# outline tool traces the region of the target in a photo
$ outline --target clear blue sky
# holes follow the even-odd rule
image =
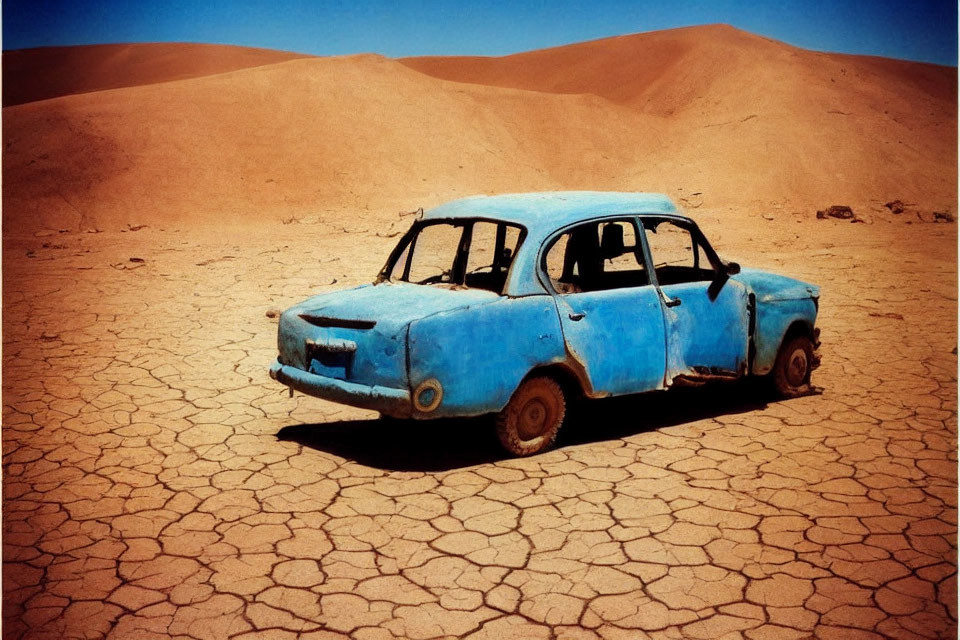
[[[712,0],[488,0],[372,0],[366,1],[314,0],[4,0],[2,6],[3,50],[43,46],[129,42],[179,41],[243,45],[325,55],[372,52],[394,57],[417,55],[500,55],[610,36],[691,25],[721,22],[809,49],[875,55],[957,65],[957,0],[808,0],[804,1]]]

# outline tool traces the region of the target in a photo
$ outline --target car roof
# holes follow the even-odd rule
[[[555,191],[466,197],[443,204],[424,212],[423,220],[466,218],[489,218],[518,224],[526,228],[532,234],[541,236],[554,230],[577,222],[611,215],[648,213],[678,215],[678,210],[668,196],[659,193],[576,191]]]

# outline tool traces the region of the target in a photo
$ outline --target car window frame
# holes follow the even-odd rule
[[[700,229],[696,222],[690,219],[675,216],[660,214],[648,214],[646,215],[638,215],[638,220],[643,232],[643,242],[646,258],[652,265],[656,264],[647,236],[647,228],[643,221],[648,220],[658,220],[662,222],[670,222],[688,231],[695,246],[693,248],[695,254],[697,245],[702,248],[715,275],[715,279],[726,273],[725,264],[713,248]],[[660,288],[661,286],[656,276],[655,266],[651,273],[651,279]],[[698,263],[699,259],[697,256],[694,260]]]
[[[539,248],[536,266],[537,276],[541,285],[549,294],[555,296],[578,295],[584,293],[596,293],[591,291],[583,292],[567,293],[556,291],[551,281],[546,264],[547,255],[563,235],[570,232],[578,227],[588,225],[598,225],[611,222],[628,221],[633,225],[635,237],[640,244],[644,270],[648,273],[648,284],[629,287],[620,287],[608,290],[637,289],[648,286],[656,286],[653,272],[647,267],[650,258],[644,230],[639,220],[640,214],[620,213],[594,217],[576,221],[559,228],[547,236]]]
[[[416,247],[416,241],[421,230],[427,226],[446,224],[462,228],[452,267],[454,271],[460,267],[460,274],[451,274],[452,281],[454,275],[459,275],[459,280],[445,283],[471,290],[464,284],[465,272],[472,240],[473,225],[478,222],[489,222],[498,226],[498,241],[500,225],[517,229],[519,233],[511,259],[511,263],[505,274],[504,284],[501,290],[492,292],[502,296],[506,295],[514,267],[527,235],[527,228],[519,223],[498,218],[482,216],[436,218],[416,220],[400,239],[388,255],[387,260],[373,284],[385,282],[400,282],[417,285],[420,283],[408,281],[412,257]],[[402,273],[399,278],[390,279],[390,274],[397,265],[396,263],[409,247]],[[489,289],[477,289],[489,291]]]

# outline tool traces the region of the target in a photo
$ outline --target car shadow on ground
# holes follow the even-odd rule
[[[512,456],[502,449],[495,434],[494,419],[490,416],[465,419],[442,419],[422,421],[384,419],[344,421],[286,426],[277,433],[278,439],[333,454],[364,465],[389,471],[445,471],[507,459]],[[623,438],[635,434],[723,415],[738,414],[765,408],[770,394],[753,380],[739,383],[581,402],[572,413],[561,430],[556,444],[559,448]]]

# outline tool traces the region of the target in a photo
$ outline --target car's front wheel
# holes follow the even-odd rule
[[[525,380],[514,393],[508,404],[496,417],[497,433],[501,443],[505,449],[518,456],[525,456],[537,453],[549,447],[554,441],[565,416],[566,404],[564,393],[560,385],[550,377],[538,376]]]
[[[814,363],[814,349],[813,344],[809,337],[801,335],[792,338],[784,342],[777,356],[772,377],[774,386],[780,397],[791,398],[802,396],[810,392],[810,376]]]

